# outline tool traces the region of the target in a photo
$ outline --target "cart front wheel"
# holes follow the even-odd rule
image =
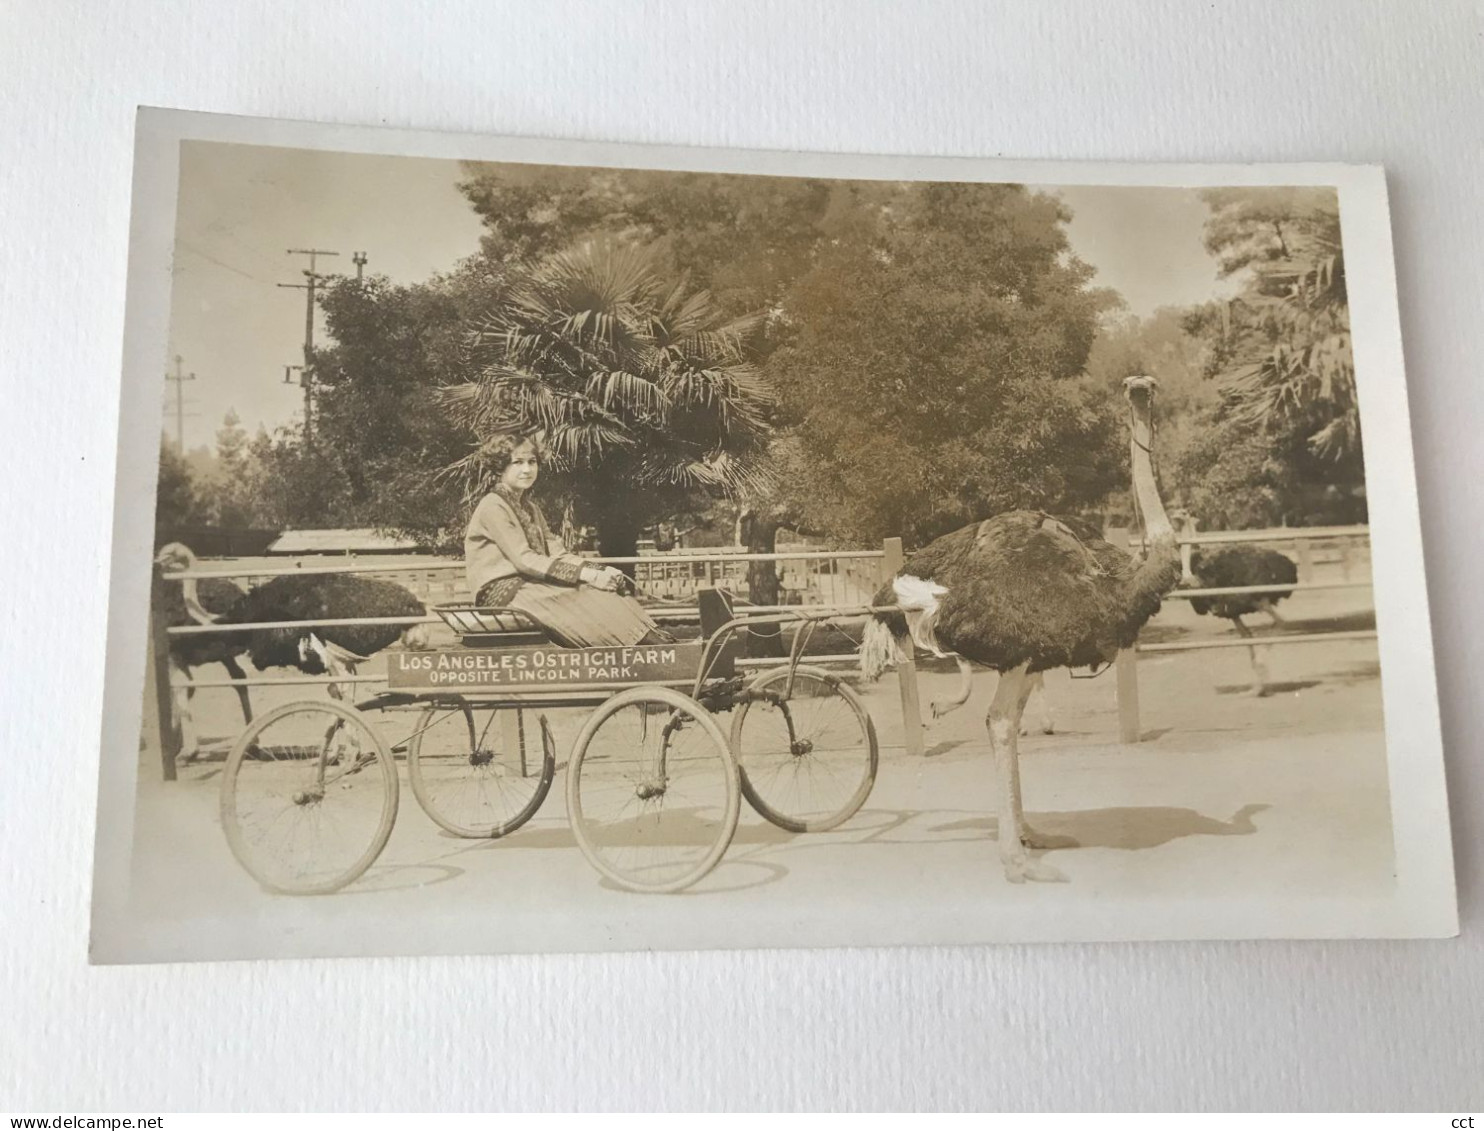
[[[639,687],[611,697],[591,715],[577,738],[568,770],[567,801],[572,830],[583,853],[600,873],[628,891],[677,892],[707,875],[724,854],[735,832],[740,804],[738,773],[729,745],[712,715],[696,701],[668,687]]]
[[[240,736],[225,761],[220,804],[222,825],[231,851],[247,872],[270,892],[300,895],[331,893],[358,879],[377,858],[389,838],[397,812],[399,779],[387,747],[359,710],[329,699],[286,704],[256,719]]]
[[[859,811],[871,791],[878,767],[878,743],[871,718],[855,692],[835,676],[821,669],[801,665],[791,672],[784,667],[765,672],[749,685],[734,711],[731,731],[732,747],[741,772],[741,791],[755,810],[771,823],[792,832],[816,832],[835,828]]]

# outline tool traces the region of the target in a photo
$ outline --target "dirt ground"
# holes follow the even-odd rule
[[[385,952],[374,932],[409,919],[465,924],[486,909],[498,910],[499,930],[479,919],[480,943],[434,929],[418,950],[460,952],[572,945],[563,923],[576,913],[604,925],[591,947],[705,943],[697,912],[725,914],[748,926],[727,936],[741,946],[789,940],[789,921],[827,904],[843,941],[890,943],[940,919],[944,940],[984,938],[1008,907],[1034,917],[1055,909],[1064,937],[1096,937],[1099,900],[1153,900],[1152,907],[1189,906],[1196,919],[1181,933],[1201,935],[1201,907],[1374,898],[1392,882],[1392,845],[1376,641],[1345,640],[1267,648],[1273,695],[1248,696],[1250,670],[1246,648],[1147,654],[1139,661],[1142,742],[1120,745],[1113,673],[1088,680],[1052,672],[1046,685],[1056,733],[1041,734],[1039,704],[1032,700],[1020,749],[1028,820],[1070,845],[1046,854],[1068,883],[1008,885],[995,858],[994,784],[983,719],[996,677],[982,672],[970,703],[927,728],[925,757],[905,754],[896,679],[860,689],[878,729],[883,754],[875,788],[858,816],[830,833],[789,834],[743,808],[737,835],[720,866],[683,896],[637,896],[614,887],[589,868],[566,823],[562,767],[584,712],[552,712],[560,761],[555,785],[536,819],[504,841],[464,841],[446,834],[420,811],[404,778],[398,820],[384,854],[366,875],[339,895],[307,899],[264,894],[239,867],[226,846],[218,815],[220,755],[182,766],[178,782],[162,782],[157,753],[142,749],[129,909],[140,924],[209,924],[212,946],[182,937],[178,958],[205,949],[222,956],[295,952],[294,937],[315,923],[340,922],[345,929],[328,953]],[[1282,605],[1287,624],[1258,631],[1292,633],[1372,627],[1367,589],[1301,593]],[[1193,615],[1185,601],[1169,601],[1144,641],[1231,638],[1231,625]],[[212,688],[197,694],[197,716],[205,735],[230,736],[242,719],[232,691]],[[921,668],[921,704],[949,696],[957,678],[951,667],[929,663]],[[304,694],[294,689],[262,688],[253,697],[258,712]],[[1297,933],[1323,933],[1321,922]]]

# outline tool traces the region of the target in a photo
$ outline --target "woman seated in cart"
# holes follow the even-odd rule
[[[528,495],[537,480],[542,453],[538,436],[513,434],[501,437],[486,449],[497,482],[476,506],[466,531],[465,558],[468,585],[478,607],[511,607],[529,614],[570,647],[621,646],[669,641],[637,601],[619,592],[628,580],[619,570],[591,563],[567,552],[553,539],[542,512]]]

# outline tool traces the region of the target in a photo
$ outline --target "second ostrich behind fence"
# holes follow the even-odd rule
[[[404,647],[420,649],[428,646],[428,625],[343,625],[312,622],[361,618],[372,619],[426,616],[425,605],[407,589],[393,582],[339,574],[280,575],[246,593],[221,620],[225,623],[244,624],[283,621],[306,621],[310,624],[286,628],[265,628],[248,634],[246,651],[255,668],[290,667],[312,675],[354,674],[357,666],[376,653],[400,642]],[[330,684],[330,693],[339,698],[339,686]]]
[[[181,756],[188,761],[199,753],[199,741],[192,708],[193,689],[189,686],[192,670],[206,664],[221,663],[231,679],[242,680],[247,677],[238,660],[246,649],[246,640],[240,633],[202,634],[171,636],[168,651],[173,683],[178,678],[185,686],[178,686],[171,697],[175,713],[174,724],[179,737]],[[171,628],[214,623],[226,615],[244,595],[244,589],[231,578],[210,578],[165,585],[161,592],[162,609],[157,610]],[[197,562],[191,550],[181,543],[168,543],[156,552],[155,563],[162,571],[190,570]],[[247,686],[238,683],[236,689],[245,723],[251,722],[252,714]]]
[[[270,622],[425,617],[426,607],[413,593],[396,583],[341,574],[280,575],[248,591],[229,578],[186,578],[165,587],[163,614],[168,625],[246,625]],[[429,625],[343,625],[310,623],[302,626],[176,636],[170,641],[170,664],[188,680],[191,668],[211,662],[221,662],[232,679],[247,679],[239,658],[247,655],[256,671],[287,667],[312,675],[351,675],[367,658],[399,642],[405,647],[417,649],[428,647]],[[199,752],[191,710],[192,689],[188,685],[175,698],[182,759],[189,760]],[[194,571],[198,561],[188,547],[174,542],[157,552],[156,563],[169,571]],[[249,691],[245,684],[235,685],[246,723],[253,719]],[[341,687],[331,682],[328,693],[341,698]]]
[[[1298,569],[1292,559],[1277,551],[1253,545],[1235,545],[1213,550],[1195,550],[1191,555],[1190,573],[1182,579],[1182,587],[1207,588],[1233,588],[1298,584]],[[1291,588],[1264,593],[1221,595],[1189,598],[1192,609],[1197,615],[1211,615],[1230,620],[1244,639],[1253,635],[1241,617],[1261,612],[1277,623],[1284,621],[1273,606],[1292,595]],[[1256,647],[1249,645],[1248,650],[1253,672],[1252,693],[1261,697],[1268,693],[1269,683],[1266,665],[1258,659]]]

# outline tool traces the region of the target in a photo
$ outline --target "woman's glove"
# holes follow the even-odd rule
[[[585,567],[583,573],[583,580],[595,588],[607,591],[621,591],[622,587],[627,584],[627,576],[617,569],[606,567]]]

